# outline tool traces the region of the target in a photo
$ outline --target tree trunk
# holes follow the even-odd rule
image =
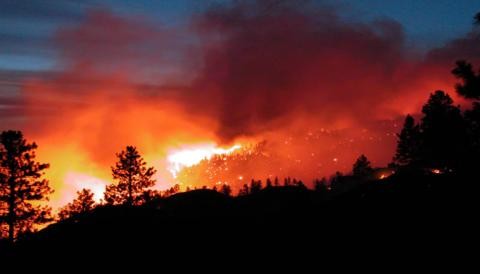
[[[128,203],[131,207],[133,205],[132,188],[132,178],[131,174],[129,174],[128,181]]]
[[[15,218],[16,220],[15,211],[15,194],[16,196],[15,189],[15,181],[13,177],[12,177],[10,178],[9,179],[9,185],[10,189],[8,205],[9,206],[8,217],[8,228],[9,226],[8,238],[11,243],[13,243],[15,238]]]

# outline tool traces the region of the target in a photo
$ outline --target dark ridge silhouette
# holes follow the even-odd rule
[[[401,238],[422,239],[424,231],[429,231],[427,237],[445,233],[443,237],[448,237],[466,224],[473,222],[474,206],[477,200],[474,178],[445,174],[400,172],[385,179],[366,181],[342,192],[330,191],[327,195],[298,186],[271,187],[243,196],[231,197],[212,190],[195,190],[157,199],[141,206],[133,207],[123,205],[113,206],[101,206],[93,210],[51,225],[37,233],[26,236],[18,241],[14,252],[21,257],[48,251],[50,255],[74,254],[88,249],[91,257],[100,254],[119,255],[132,249],[138,254],[151,252],[149,247],[161,247],[152,252],[159,256],[174,256],[171,252],[188,247],[187,253],[193,256],[197,251],[201,255],[203,247],[237,250],[239,246],[253,247],[265,241],[281,241],[286,243],[294,241],[324,242],[325,246],[332,244],[339,239],[362,240],[362,237],[373,237],[372,243],[392,234],[401,233]]]

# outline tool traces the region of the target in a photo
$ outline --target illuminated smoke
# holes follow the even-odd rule
[[[90,187],[98,198],[104,185],[111,180],[110,167],[115,161],[115,154],[128,145],[136,145],[150,166],[157,167],[157,189],[164,189],[177,182],[175,177],[181,168],[192,166],[203,158],[226,152],[241,145],[267,140],[268,161],[254,163],[235,176],[238,185],[253,176],[260,179],[273,175],[298,177],[307,182],[316,177],[328,176],[338,170],[347,172],[358,155],[366,154],[374,165],[386,165],[393,154],[395,138],[405,114],[418,112],[430,93],[438,88],[453,93],[454,78],[449,73],[456,59],[463,58],[476,62],[480,59],[479,34],[474,32],[423,55],[406,46],[402,26],[390,19],[369,22],[345,22],[332,8],[273,5],[266,7],[263,0],[215,7],[193,17],[187,26],[167,27],[144,20],[116,15],[108,11],[91,11],[82,23],[59,30],[54,41],[60,57],[56,72],[47,77],[30,79],[24,83],[19,98],[14,102],[16,111],[8,112],[2,117],[25,132],[28,138],[39,143],[39,159],[52,164],[47,174],[56,190],[52,200],[56,206],[69,202],[80,188]],[[197,184],[217,183],[213,178]]]

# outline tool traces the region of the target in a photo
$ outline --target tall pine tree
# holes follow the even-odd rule
[[[453,101],[448,94],[442,91],[437,91],[430,96],[427,103],[423,106],[422,111],[424,115],[420,126],[422,138],[421,152],[421,158],[424,166],[428,168],[441,168],[439,169],[451,168],[455,169],[461,167],[464,162],[467,149],[468,138],[465,123],[459,107],[453,105]]]
[[[470,143],[471,152],[473,155],[472,160],[477,163],[480,162],[480,157],[478,157],[480,154],[480,102],[474,102],[473,107],[469,110],[465,111],[465,118],[468,125],[469,145]]]
[[[468,170],[474,170],[480,163],[480,73],[475,73],[471,64],[464,61],[457,61],[457,66],[452,72],[455,76],[461,80],[461,82],[456,84],[456,90],[459,95],[465,98],[473,101],[472,108],[466,111],[465,112],[465,118],[467,126],[468,140],[468,152],[466,164]],[[480,24],[480,12],[477,16],[477,23]]]
[[[22,234],[36,230],[36,225],[43,224],[51,220],[50,214],[51,210],[48,206],[42,205],[38,201],[48,201],[48,195],[53,192],[50,188],[47,180],[42,178],[44,171],[50,165],[41,163],[35,161],[35,151],[38,146],[34,143],[27,143],[20,131],[5,131],[0,134],[0,209],[0,223],[3,234],[8,235],[9,242],[12,242]]]
[[[393,159],[393,163],[397,166],[414,166],[419,160],[419,151],[421,143],[420,126],[416,125],[413,116],[407,115],[401,132],[397,135],[398,141],[395,155]]]
[[[105,201],[110,204],[124,204],[133,205],[142,203],[143,193],[150,187],[154,186],[155,182],[152,178],[156,171],[153,167],[147,167],[145,162],[137,150],[134,146],[127,146],[125,150],[117,154],[118,162],[111,168],[113,177],[117,182],[106,187],[105,196]]]
[[[475,73],[473,66],[469,63],[463,60],[456,61],[456,67],[452,70],[452,74],[462,81],[456,84],[456,92],[461,96],[468,99],[480,100],[480,73]]]
[[[356,161],[353,166],[352,173],[353,171],[353,176],[361,178],[364,178],[369,176],[373,173],[373,169],[370,162],[365,155],[362,154]]]

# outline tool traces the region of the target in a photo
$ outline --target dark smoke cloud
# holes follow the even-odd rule
[[[451,64],[452,60],[456,60],[461,59],[468,60],[472,62],[478,63],[480,56],[480,29],[475,29],[463,37],[452,40],[447,43],[442,47],[437,48],[433,49],[428,53],[427,57],[427,61],[432,63],[441,64]]]
[[[275,1],[239,2],[213,7],[206,12],[192,17],[190,29],[182,26],[168,27],[154,24],[145,19],[121,17],[104,10],[90,12],[81,24],[62,28],[56,35],[56,44],[61,60],[58,67],[59,73],[49,78],[25,82],[21,96],[22,108],[31,117],[36,117],[24,128],[47,134],[54,131],[61,137],[72,132],[84,134],[88,151],[93,155],[113,155],[121,144],[141,142],[139,132],[148,132],[148,140],[176,139],[177,134],[170,134],[168,126],[178,131],[182,123],[175,120],[178,126],[173,126],[172,117],[181,117],[210,132],[214,131],[220,140],[228,142],[240,136],[268,137],[282,139],[293,127],[298,135],[302,129],[321,128],[337,130],[346,136],[338,137],[346,140],[367,127],[378,135],[385,134],[378,125],[379,121],[399,121],[407,113],[418,112],[430,93],[438,88],[451,92],[455,81],[449,73],[456,59],[465,58],[475,61],[480,58],[478,33],[473,32],[425,55],[419,55],[415,49],[407,48],[402,26],[392,20],[379,20],[368,23],[342,21],[339,11],[331,8],[287,3],[279,4]],[[370,152],[385,161],[392,156],[394,135],[389,132],[389,150],[377,143],[347,151]],[[87,111],[98,113],[91,120],[75,118]],[[107,135],[116,135],[106,151],[103,138]],[[81,128],[72,129],[76,120],[82,120]],[[142,113],[142,104],[148,105],[148,116]],[[155,106],[163,111],[161,115],[152,110]],[[118,114],[129,121],[122,124]],[[135,115],[127,117],[125,108]],[[139,123],[137,119],[145,119],[146,123]],[[165,111],[173,104],[172,112]],[[182,109],[182,114],[177,116],[178,109]],[[328,154],[336,154],[328,148]]]
[[[336,11],[330,8],[315,8],[307,11],[301,7],[290,7],[271,5],[266,8],[262,1],[251,4],[243,4],[212,9],[197,21],[197,28],[204,40],[204,66],[193,85],[196,95],[197,108],[211,106],[214,114],[220,118],[219,135],[227,140],[243,134],[250,134],[267,129],[272,125],[276,126],[302,112],[325,126],[337,125],[349,125],[378,118],[383,111],[388,111],[389,106],[382,104],[387,101],[394,104],[397,97],[416,91],[418,76],[410,72],[421,64],[411,58],[412,52],[405,48],[403,28],[393,20],[380,20],[369,23],[348,23],[341,20]]]
[[[121,75],[131,82],[158,82],[172,71],[185,62],[189,45],[188,36],[180,28],[174,29],[168,28],[160,24],[155,24],[144,18],[133,17],[123,18],[106,10],[92,10],[87,15],[84,23],[76,27],[67,27],[58,31],[56,39],[63,67],[89,69],[93,73],[110,76],[108,75]]]
[[[397,22],[385,19],[367,23],[344,22],[336,9],[281,1],[248,1],[214,7],[192,18],[192,28],[188,30],[180,27],[169,28],[138,18],[123,18],[104,10],[91,11],[80,26],[62,28],[55,37],[61,59],[60,68],[64,72],[53,79],[48,79],[45,84],[60,94],[58,103],[87,100],[92,94],[109,93],[119,96],[118,86],[129,86],[134,96],[148,96],[156,100],[163,100],[175,90],[176,98],[192,111],[218,119],[219,125],[217,133],[227,141],[239,135],[247,135],[270,129],[296,117],[314,117],[319,124],[345,126],[400,115],[417,103],[410,100],[424,101],[435,84],[440,85],[452,80],[448,72],[457,58],[477,59],[480,55],[478,33],[473,32],[464,38],[458,39],[429,52],[425,59],[415,54],[415,49],[406,48],[403,28]]]

